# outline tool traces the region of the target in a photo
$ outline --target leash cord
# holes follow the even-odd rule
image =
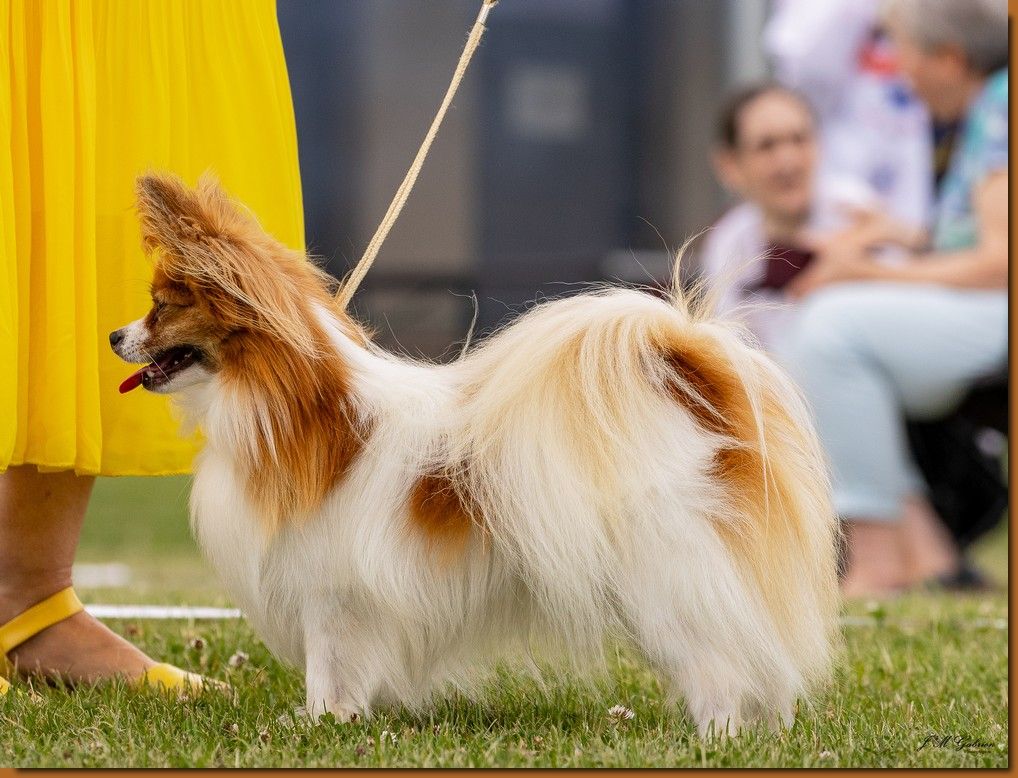
[[[336,295],[336,301],[341,310],[348,306],[353,295],[373,263],[382,245],[400,214],[413,188],[441,124],[485,31],[485,23],[492,8],[497,4],[498,0],[483,0],[482,6],[471,30],[451,81],[440,106],[422,143],[411,165],[373,236],[359,261],[342,285]]]

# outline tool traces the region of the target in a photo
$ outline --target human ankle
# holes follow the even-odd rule
[[[19,614],[72,584],[71,571],[69,567],[65,569],[35,570],[19,570],[15,571],[0,569],[0,624],[5,623]]]
[[[912,498],[906,502],[903,521],[904,537],[904,551],[907,563],[910,583],[920,583],[928,579],[957,573],[962,565],[961,555],[950,533],[943,524],[928,501],[920,498]]]
[[[845,581],[865,588],[893,590],[906,584],[906,562],[902,547],[900,527],[895,523],[858,520],[846,522],[847,549],[848,559]]]

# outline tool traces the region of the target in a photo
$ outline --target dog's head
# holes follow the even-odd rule
[[[177,177],[152,174],[138,179],[137,195],[144,247],[155,259],[151,289],[152,307],[145,316],[109,334],[112,348],[125,361],[145,365],[121,383],[121,393],[141,386],[153,392],[170,393],[207,380],[222,369],[241,348],[246,335],[255,334],[282,342],[311,356],[320,347],[311,334],[319,329],[309,320],[314,302],[330,305],[329,278],[301,253],[290,250],[264,232],[252,216],[230,200],[211,177],[203,177],[195,189],[188,188]]]

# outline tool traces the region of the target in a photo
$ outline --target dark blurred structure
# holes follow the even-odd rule
[[[487,35],[438,138],[411,199],[356,299],[357,310],[377,327],[380,342],[437,357],[466,333],[473,311],[469,293],[478,293],[480,333],[521,309],[537,296],[563,294],[585,282],[616,278],[645,283],[667,274],[668,255],[658,230],[672,248],[716,219],[725,202],[709,167],[708,153],[716,99],[730,84],[764,72],[758,37],[766,11],[766,0],[503,0],[492,15]],[[309,248],[328,259],[330,271],[341,276],[359,258],[413,156],[446,87],[480,0],[280,0],[278,9],[297,115]]]

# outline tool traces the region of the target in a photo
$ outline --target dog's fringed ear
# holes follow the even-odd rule
[[[195,189],[188,188],[178,176],[162,173],[149,173],[138,178],[136,191],[143,243],[146,252],[158,248],[174,253],[184,253],[190,246],[230,238],[244,219],[223,191],[214,176],[208,173],[203,175]]]
[[[193,231],[188,225],[194,222],[198,211],[194,195],[177,176],[153,173],[140,176],[137,182],[136,192],[143,246],[147,252],[159,248],[173,251],[178,248],[185,232]]]
[[[138,209],[144,249],[148,252],[159,250],[159,267],[172,280],[183,283],[193,290],[201,289],[205,300],[225,322],[241,322],[251,317],[252,299],[246,288],[258,256],[250,251],[250,241],[243,228],[244,217],[234,206],[213,176],[205,173],[194,190],[173,174],[151,173],[140,177],[137,182]]]
[[[199,294],[220,321],[230,327],[259,329],[284,340],[307,355],[318,355],[319,345],[308,325],[314,318],[308,307],[312,300],[332,300],[327,290],[331,279],[300,251],[291,250],[260,228],[256,218],[243,206],[231,200],[211,174],[203,175],[193,190],[173,174],[149,173],[137,179],[138,208],[144,245],[148,252],[159,249],[158,266],[171,278]]]

